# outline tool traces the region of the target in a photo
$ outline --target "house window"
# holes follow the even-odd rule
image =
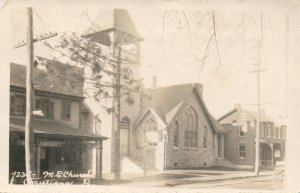
[[[184,139],[184,143],[185,147],[190,148],[197,148],[198,146],[198,118],[197,114],[195,110],[191,108],[189,108],[184,115],[185,123]]]
[[[246,148],[244,144],[240,144],[238,148],[240,149],[238,149],[239,151],[239,159],[245,159],[246,157]]]
[[[41,110],[43,114],[43,118],[53,119],[54,105],[53,101],[49,100],[51,99],[39,98],[41,99],[36,99],[35,104],[35,110]]]
[[[244,137],[245,135],[245,133],[241,125],[239,128],[239,135],[240,137]]]
[[[10,98],[10,114],[14,115],[18,115],[25,116],[25,114],[26,110],[25,112],[26,107],[25,96],[19,95],[11,95]]]
[[[173,137],[173,146],[174,148],[178,148],[179,146],[179,124],[176,120],[175,125]]]
[[[208,136],[207,126],[205,124],[204,128],[203,139],[203,146],[206,150],[207,148],[207,144],[208,144],[207,140]]]
[[[62,101],[62,120],[71,120],[71,102],[67,101]]]

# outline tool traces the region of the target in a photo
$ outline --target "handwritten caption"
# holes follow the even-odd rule
[[[83,183],[84,185],[88,185],[90,184],[91,170],[90,170],[86,173],[73,173],[73,171],[58,171],[54,172],[44,171],[40,177],[36,177],[36,175],[32,173],[30,174],[31,178],[26,178],[26,173],[24,172],[20,172],[16,171],[12,172],[11,182],[13,185],[16,181],[20,181],[20,178],[23,183],[23,184],[38,185],[65,185],[70,184],[68,185],[74,184],[74,180],[73,182],[72,179],[83,179]]]

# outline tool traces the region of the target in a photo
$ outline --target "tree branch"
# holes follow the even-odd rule
[[[213,11],[213,22],[214,36],[216,46],[217,50],[218,57],[219,61],[219,65],[221,65],[221,60],[220,56],[218,43],[217,38],[216,28],[215,19],[215,15]]]
[[[192,34],[188,20],[184,11],[183,10],[183,14],[185,18],[186,22],[186,24],[189,30],[189,34],[190,40],[191,42]]]

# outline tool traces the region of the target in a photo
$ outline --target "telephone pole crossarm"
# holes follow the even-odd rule
[[[46,39],[50,39],[49,38],[57,36],[57,33],[54,33],[50,32],[49,34],[47,33],[43,35],[37,36],[34,40],[33,38],[33,42],[38,42]],[[14,48],[17,48],[27,45],[27,42],[21,41],[23,42],[19,42],[16,46],[15,44]]]

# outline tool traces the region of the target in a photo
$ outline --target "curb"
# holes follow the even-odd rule
[[[176,186],[180,185],[193,184],[205,182],[216,182],[232,180],[241,179],[252,178],[257,176],[253,175],[250,175],[248,176],[239,176],[227,178],[211,179],[206,179],[202,180],[204,179],[192,180],[193,179],[189,178],[191,180],[187,181],[182,181],[187,179],[182,179],[182,180],[167,182],[163,184],[166,186]],[[263,177],[273,175],[271,174],[263,174],[259,176],[257,177]]]

